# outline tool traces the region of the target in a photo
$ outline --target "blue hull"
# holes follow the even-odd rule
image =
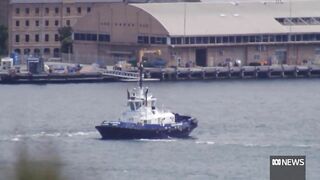
[[[154,139],[177,138],[187,138],[193,129],[197,127],[197,120],[188,116],[181,116],[176,113],[176,121],[178,124],[173,126],[171,125],[167,125],[163,126],[159,125],[148,125],[138,124],[119,122],[118,124],[110,123],[104,123],[101,125],[95,127],[100,133],[103,139]]]

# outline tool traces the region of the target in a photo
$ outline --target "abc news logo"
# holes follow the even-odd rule
[[[306,160],[305,156],[270,156],[270,180],[305,180],[306,178],[306,173],[305,175],[306,169]]]
[[[301,159],[272,159],[272,166],[304,166],[305,164],[305,159],[303,158],[299,158]]]

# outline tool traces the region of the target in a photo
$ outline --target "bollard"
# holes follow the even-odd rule
[[[297,66],[296,66],[294,71],[294,75],[297,79],[298,75],[299,70]]]
[[[312,71],[312,67],[309,66],[308,69],[307,75],[309,78],[312,77],[312,73],[311,75]]]
[[[175,75],[176,80],[177,80],[181,79],[179,77],[180,72],[178,70],[177,72],[176,70]]]
[[[258,78],[258,74],[260,70],[258,67],[255,67],[255,73],[254,71],[255,75],[255,78]]]
[[[206,78],[206,74],[205,70],[202,70],[202,79],[205,80]]]

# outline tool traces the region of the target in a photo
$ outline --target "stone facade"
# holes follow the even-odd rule
[[[60,57],[60,44],[58,30],[60,27],[69,26],[73,26],[79,18],[84,16],[92,11],[92,3],[75,3],[66,1],[61,3],[22,3],[10,4],[9,9],[9,48],[10,52],[15,51],[22,55],[37,54],[42,54],[45,58],[54,57]]]
[[[216,66],[239,60],[245,65],[256,63],[266,62],[270,64],[300,64],[309,63],[320,64],[320,33],[315,32],[306,34],[302,31],[296,34],[302,38],[300,41],[271,41],[271,39],[280,35],[276,33],[267,34],[268,41],[261,40],[265,35],[263,31],[258,34],[242,34],[243,41],[246,36],[256,36],[259,40],[239,42],[233,34],[220,35],[211,34],[191,37],[185,37],[182,35],[171,36],[162,22],[166,19],[156,19],[151,12],[147,12],[137,6],[125,3],[113,3],[107,2],[91,3],[83,1],[79,3],[69,0],[64,0],[59,3],[22,3],[10,4],[9,13],[9,50],[19,52],[24,55],[33,54],[42,54],[46,57],[60,57],[60,43],[58,39],[58,28],[65,26],[71,26],[74,30],[73,54],[64,57],[70,61],[80,63],[91,63],[96,62],[104,64],[113,64],[119,61],[137,59],[138,55],[138,51],[144,48],[157,50],[161,50],[161,56],[151,55],[147,55],[151,58],[160,58],[166,60],[168,66]],[[184,44],[178,41],[179,38],[190,38],[190,44]],[[215,43],[209,43],[211,37],[216,38]],[[195,43],[191,43],[191,38],[196,39]],[[196,42],[198,38],[204,38],[198,43]],[[303,40],[305,34],[307,39]],[[281,38],[285,34],[281,33]],[[218,38],[222,39],[219,43]],[[155,5],[154,8],[160,8]],[[227,39],[226,43],[223,39]]]

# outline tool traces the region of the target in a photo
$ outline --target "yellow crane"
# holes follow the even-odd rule
[[[139,65],[139,87],[142,89],[143,72],[143,63],[142,59],[145,54],[155,54],[160,56],[161,55],[161,51],[160,49],[152,50],[142,49],[140,50],[139,51],[139,57],[138,61]]]
[[[161,50],[160,49],[152,50],[142,49],[140,50],[139,51],[139,56],[138,63],[142,63],[142,59],[145,54],[155,54],[159,56],[161,55]]]

